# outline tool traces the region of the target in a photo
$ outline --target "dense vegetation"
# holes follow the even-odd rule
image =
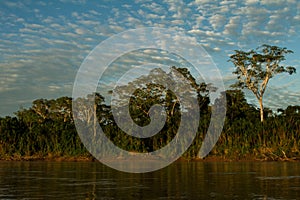
[[[229,159],[249,159],[276,160],[296,159],[300,158],[299,150],[300,140],[300,106],[289,106],[274,112],[267,108],[263,108],[266,117],[264,122],[259,121],[260,112],[258,108],[247,103],[244,94],[241,90],[227,90],[225,95],[227,100],[227,112],[223,131],[216,145],[209,155]],[[5,159],[40,158],[65,157],[81,157],[92,158],[82,143],[75,128],[72,110],[72,100],[69,96],[56,99],[41,99],[35,100],[30,108],[17,111],[15,117],[7,116],[0,119],[0,158]],[[149,110],[151,106],[158,103],[164,105],[167,115],[166,124],[158,134],[149,138],[140,139],[126,134],[116,125],[111,111],[111,107],[106,104],[104,98],[99,94],[90,95],[85,98],[77,99],[76,102],[84,106],[88,99],[95,99],[95,104],[97,120],[106,134],[114,144],[126,150],[134,152],[150,152],[161,148],[169,143],[176,135],[181,115],[180,104],[173,92],[154,82],[139,87],[130,98],[130,114],[135,123],[141,126],[149,125]],[[183,156],[188,159],[196,158],[210,121],[211,106],[208,95],[214,88],[204,83],[197,83],[186,68],[174,68],[188,79],[195,92],[189,95],[196,95],[200,109],[200,120],[197,135],[192,144]],[[86,119],[93,119],[92,109],[86,108],[84,113],[80,113],[86,115]],[[126,94],[124,88],[120,87],[116,89],[122,94]],[[188,108],[183,112],[189,112]],[[133,82],[132,85],[140,82]]]

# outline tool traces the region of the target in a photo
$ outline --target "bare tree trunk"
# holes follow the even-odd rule
[[[94,105],[93,112],[94,110],[93,115],[94,115],[93,118],[93,125],[94,139],[95,139],[97,132],[97,111],[96,113],[97,109],[97,105],[95,103]]]
[[[264,116],[263,109],[264,111],[263,105],[263,101],[262,97],[259,98],[260,112],[260,118],[262,123],[264,120]]]

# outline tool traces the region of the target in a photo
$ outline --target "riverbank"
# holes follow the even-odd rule
[[[6,156],[0,157],[0,161],[54,161],[59,162],[63,161],[78,162],[84,162],[82,161],[91,162],[96,160],[96,159],[90,156],[65,156],[51,155],[43,156],[39,155],[23,156],[15,155],[13,156]]]
[[[246,155],[242,157],[232,157],[234,156],[229,157],[223,156],[210,155],[204,158],[196,158],[190,159],[183,157],[180,158],[176,161],[181,162],[241,162],[248,161],[253,162],[258,161],[269,161],[290,162],[296,162],[300,161],[300,157],[291,157],[293,158],[274,156],[268,156],[270,157],[263,156],[253,157],[255,156]],[[51,155],[43,156],[39,155],[23,156],[15,155],[13,156],[4,156],[0,157],[0,161],[43,161],[64,162],[93,162],[98,160],[91,156],[67,156]]]

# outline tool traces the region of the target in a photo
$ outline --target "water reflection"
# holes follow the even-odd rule
[[[96,162],[0,162],[0,199],[135,199],[249,199],[297,199],[300,194],[300,163],[266,162],[267,163],[251,162],[244,162],[226,163],[210,162],[206,163],[194,162],[177,162],[159,171],[143,174],[134,174],[119,172]]]

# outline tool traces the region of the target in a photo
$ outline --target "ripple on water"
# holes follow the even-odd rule
[[[262,177],[256,177],[257,179],[262,180],[280,180],[295,179],[300,179],[300,176],[266,176]]]

